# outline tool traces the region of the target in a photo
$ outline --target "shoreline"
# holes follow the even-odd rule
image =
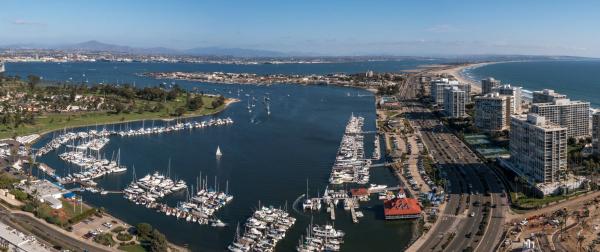
[[[471,85],[472,93],[481,93],[481,85],[479,82],[464,75],[464,71],[469,69],[473,69],[485,66],[494,64],[505,63],[505,61],[499,61],[495,62],[491,62],[469,63],[451,66],[445,66],[447,67],[429,69],[425,71],[435,74],[445,74],[453,76],[457,80],[461,83],[467,84]]]
[[[59,130],[72,129],[97,125],[104,125],[102,126],[114,125],[123,123],[127,123],[138,122],[148,120],[154,120],[171,121],[179,119],[186,119],[205,116],[214,115],[219,113],[225,110],[232,104],[239,102],[241,100],[234,98],[227,98],[221,108],[209,113],[205,114],[196,114],[186,115],[178,117],[172,117],[164,118],[150,117],[143,119],[137,119],[127,120],[115,122],[109,122],[97,124],[87,124],[74,126],[66,127],[62,129],[57,129],[49,130],[38,133],[31,133],[34,134],[38,134],[39,137],[27,145],[30,146],[36,143],[43,137],[48,134]],[[11,138],[0,139],[0,140],[13,139]]]
[[[147,120],[160,120],[171,121],[176,119],[201,117],[205,116],[214,115],[223,111],[227,109],[230,105],[240,101],[239,99],[231,98],[227,98],[225,102],[220,109],[214,111],[210,113],[206,114],[190,115],[173,118],[150,118],[138,120],[132,120],[116,122],[105,123],[101,125],[112,125],[121,123],[136,122]],[[173,249],[180,251],[191,251],[188,249],[181,245],[172,242],[167,238],[168,246]],[[132,227],[135,226],[128,222],[116,217],[106,210],[103,214],[124,224]],[[56,129],[39,133],[39,137],[28,145],[30,146],[36,143],[43,137],[52,132],[57,131]],[[99,208],[103,206],[96,206],[89,202],[83,201],[83,203],[89,206]],[[92,126],[90,125],[80,125],[82,126],[77,126],[67,127],[70,129]],[[76,239],[79,239],[79,237],[72,236]],[[103,245],[98,244],[99,247]],[[111,247],[107,249],[112,249]]]

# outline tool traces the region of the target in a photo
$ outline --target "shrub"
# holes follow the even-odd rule
[[[116,238],[120,241],[128,241],[132,239],[133,238],[130,234],[123,232],[120,233],[119,232]]]
[[[113,234],[114,233],[119,233],[125,231],[125,228],[122,226],[118,226],[112,229]]]

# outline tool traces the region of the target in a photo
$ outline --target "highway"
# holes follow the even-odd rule
[[[447,181],[446,189],[447,197],[447,204],[443,213],[438,216],[438,224],[428,232],[432,232],[419,251],[461,251],[470,247],[473,251],[492,251],[501,238],[507,205],[506,198],[503,197],[505,190],[496,174],[455,135],[441,123],[434,113],[419,102],[415,100],[417,91],[422,90],[415,74],[409,76],[406,82],[402,84],[399,92],[401,101],[405,110],[407,110],[406,116],[413,127],[421,136],[424,143],[442,175]],[[489,213],[485,216],[484,209]],[[480,224],[482,229],[480,233]]]

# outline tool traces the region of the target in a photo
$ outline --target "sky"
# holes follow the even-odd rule
[[[165,47],[179,49],[214,46],[311,53],[326,55],[417,55],[514,54],[549,55],[566,55],[600,57],[600,1],[511,1],[462,1],[440,0],[435,1],[333,0],[240,0],[156,1],[150,0],[56,1],[5,0],[0,3],[0,45],[23,44],[58,45],[95,40],[107,43],[140,47]]]

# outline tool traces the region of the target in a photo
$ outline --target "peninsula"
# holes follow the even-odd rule
[[[108,84],[88,85],[63,85],[59,83],[43,83],[39,77],[31,75],[24,81],[17,77],[0,77],[0,111],[2,115],[0,119],[0,138],[7,138],[32,134],[42,134],[53,130],[91,125],[116,123],[141,120],[160,119],[171,119],[183,117],[201,116],[219,112],[236,100],[217,95],[206,94],[198,90],[191,91],[185,90],[176,85],[170,86],[137,88],[131,85],[112,85]]]

